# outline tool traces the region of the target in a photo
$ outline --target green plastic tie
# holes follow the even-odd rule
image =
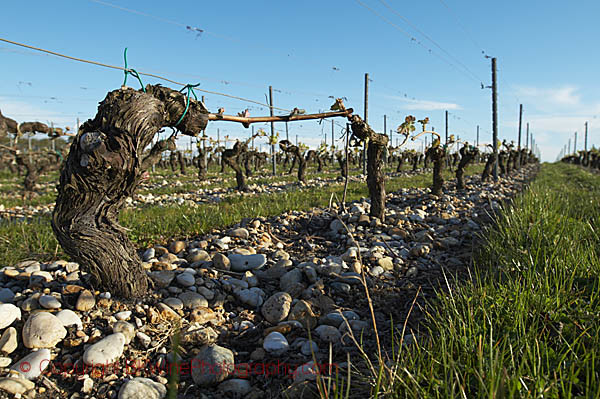
[[[128,68],[127,55],[127,49],[129,48],[125,48],[124,53],[124,61],[125,65],[124,74],[124,79],[123,86],[126,86],[127,78],[129,74],[130,74],[136,78],[137,78],[140,84],[143,91],[144,92],[146,92],[145,88],[138,72],[134,69],[130,69]]]
[[[188,84],[181,89],[180,92],[181,92],[187,88],[186,105],[185,109],[183,113],[179,119],[175,124],[174,126],[177,126],[183,119],[187,113],[189,108],[190,98],[190,93],[191,93],[197,101],[197,97],[193,89],[195,87],[199,87],[200,83],[193,85],[192,84]]]

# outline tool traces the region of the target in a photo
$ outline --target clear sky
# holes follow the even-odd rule
[[[502,1],[423,0],[407,2],[391,0],[302,1],[211,1],[35,0],[29,1],[3,1],[0,37],[81,58],[123,67],[123,48],[128,47],[128,66],[142,72],[155,73],[181,82],[200,83],[200,89],[227,93],[264,103],[269,84],[274,88],[274,105],[286,109],[297,107],[313,112],[328,109],[334,101],[328,96],[347,97],[346,105],[363,115],[364,73],[370,73],[369,122],[379,132],[387,115],[387,129],[395,129],[409,113],[420,119],[428,115],[436,131],[444,131],[444,111],[449,109],[449,132],[473,143],[477,125],[481,125],[480,142],[491,142],[491,90],[480,88],[491,84],[490,60],[481,52],[498,58],[499,114],[499,139],[517,140],[519,102],[524,105],[523,140],[527,121],[545,160],[553,161],[575,131],[579,132],[577,147],[583,147],[584,122],[589,121],[588,147],[600,144],[600,107],[598,75],[599,55],[595,50],[599,33],[600,1],[592,0],[566,2],[554,0]],[[74,62],[0,42],[0,111],[20,122],[36,120],[61,126],[74,126],[76,121],[94,117],[98,102],[123,83],[123,72]],[[297,122],[289,124],[289,137],[316,147],[326,134],[330,145],[331,123]],[[252,116],[267,115],[269,109],[207,93],[205,102],[212,112],[223,106],[230,115],[248,108]],[[211,123],[206,131],[212,136],[246,137],[251,132],[235,123]],[[159,83],[182,88],[143,76],[143,83]],[[285,138],[285,124],[275,126]],[[130,77],[127,84],[136,88],[139,84]],[[336,139],[340,134],[340,126],[335,127]]]

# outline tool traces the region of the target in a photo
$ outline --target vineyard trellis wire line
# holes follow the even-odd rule
[[[479,84],[483,84],[477,76],[473,76],[471,72],[459,68],[453,63],[448,60],[441,55],[427,47],[420,41],[418,40],[405,30],[395,23],[391,21],[361,1],[359,0],[355,0],[359,5],[368,10],[382,20],[402,33],[416,43],[422,47],[429,53],[434,55],[469,78],[475,81]]]
[[[21,43],[2,38],[0,38],[1,41],[26,48],[37,51],[46,53],[79,62],[86,63],[102,67],[124,71],[132,71],[126,68],[84,59],[71,56],[52,51]],[[224,93],[202,89],[197,89],[195,90],[210,94],[217,95],[234,99],[245,102],[257,104],[269,108],[270,105],[253,100]],[[173,80],[159,75],[141,72],[137,72],[141,75],[155,78],[169,82],[181,86],[185,86],[188,84],[179,82]],[[272,108],[280,111],[291,112],[291,110],[273,106]]]
[[[405,17],[393,8],[384,0],[379,0],[380,4],[381,3],[394,14],[398,16],[410,26],[443,52],[455,62],[468,72],[475,77],[480,81],[484,81],[462,62],[456,57],[449,52],[440,45],[428,35],[412,23],[409,19]]]
[[[36,51],[79,62],[85,63],[111,69],[119,70],[127,72],[132,70],[128,68],[108,64],[76,57],[41,48],[3,38],[0,38],[0,41],[4,42]],[[265,103],[241,97],[219,92],[196,88],[195,90],[206,93],[225,97],[245,102],[259,105],[259,106],[268,108],[271,106]],[[141,72],[137,71],[139,75],[151,77],[166,81],[177,85],[186,86],[187,84],[170,79],[156,74]],[[291,110],[274,106],[273,105],[272,109],[287,112],[291,112]],[[334,124],[344,130],[345,126],[339,123],[334,121]],[[339,136],[336,141],[342,139]]]
[[[475,46],[479,50],[485,55],[486,53],[482,46],[477,42],[462,23],[457,14],[448,6],[444,0],[439,0],[441,3],[449,12],[453,17],[457,23],[461,28],[469,39]]]

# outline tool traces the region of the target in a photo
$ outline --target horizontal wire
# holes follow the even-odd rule
[[[26,48],[33,50],[42,52],[79,62],[86,63],[107,68],[119,70],[123,71],[127,71],[128,69],[121,67],[75,57],[44,49],[21,43],[2,38],[0,38],[1,41]],[[195,90],[206,93],[217,95],[234,99],[263,106],[270,108],[271,106],[260,102],[228,94],[196,88]],[[186,84],[169,79],[155,74],[140,72],[138,71],[139,75],[157,78],[177,85],[185,86]],[[273,106],[272,108],[280,111],[291,112],[291,110]]]

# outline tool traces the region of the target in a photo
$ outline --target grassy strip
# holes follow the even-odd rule
[[[140,208],[122,210],[120,217],[121,224],[131,230],[130,237],[137,246],[145,246],[166,241],[171,238],[187,238],[206,233],[213,229],[235,224],[245,217],[267,217],[280,214],[291,210],[307,210],[314,207],[327,206],[333,192],[341,201],[343,189],[343,184],[334,184],[324,188],[315,188],[252,196],[235,196],[218,203],[212,203],[193,208],[188,206],[173,206],[169,207],[151,206]],[[48,260],[64,256],[54,237],[50,224],[50,217],[35,218],[27,222],[0,222],[0,264],[13,264],[21,260],[34,258],[41,260]],[[391,192],[404,188],[430,186],[432,177],[431,173],[403,177],[397,177],[387,180],[386,191]],[[348,187],[347,200],[352,201],[368,196],[368,191],[365,183],[351,182]],[[467,168],[467,174],[481,173],[482,165],[478,165]],[[446,171],[445,175],[448,180],[452,179],[451,171]]]
[[[598,201],[600,193],[600,178],[574,166],[554,164],[545,165],[530,190],[515,200],[513,205],[505,209],[497,225],[486,232],[487,240],[478,257],[472,279],[439,295],[432,305],[428,320],[429,336],[408,348],[400,346],[395,355],[398,366],[397,374],[384,373],[387,380],[382,386],[393,386],[393,397],[412,398],[489,398],[522,397],[541,398],[600,397],[600,313],[599,280],[600,269],[598,228],[600,220]]]

